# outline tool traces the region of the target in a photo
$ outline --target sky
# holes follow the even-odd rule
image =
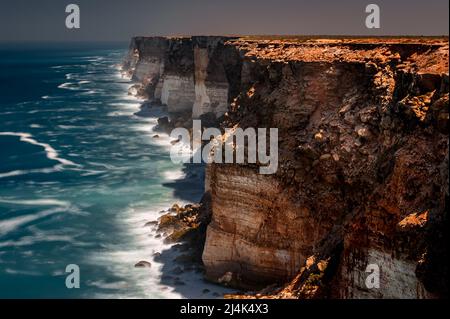
[[[449,35],[449,0],[443,0],[292,0],[126,0],[0,0],[0,42],[10,42],[113,41],[127,41],[133,36],[176,35],[348,35]],[[381,29],[367,29],[365,25],[366,16],[365,7],[372,2],[381,8]],[[72,3],[79,5],[81,13],[81,29],[67,29],[65,25],[66,14],[65,7]]]

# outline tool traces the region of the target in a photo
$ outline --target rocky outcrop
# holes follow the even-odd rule
[[[155,222],[158,226],[156,231],[163,234],[165,243],[177,243],[178,246],[183,248],[184,253],[176,258],[176,262],[181,262],[198,268],[202,268],[202,256],[205,240],[207,227],[211,220],[211,198],[208,193],[204,195],[199,204],[189,204],[183,207],[175,204],[163,215]]]
[[[191,104],[194,118],[210,112],[223,117],[222,127],[254,127],[279,128],[279,169],[275,175],[259,175],[257,165],[211,164],[207,166],[206,191],[211,194],[212,220],[208,227],[203,259],[208,279],[226,284],[243,287],[260,287],[274,283],[281,286],[272,293],[273,297],[402,298],[428,298],[448,296],[447,283],[439,278],[447,278],[448,266],[443,260],[448,256],[447,234],[448,188],[448,39],[413,38],[311,39],[306,38],[270,39],[244,38],[234,39],[194,37],[185,40],[193,46],[181,64],[180,75],[192,69],[195,96]],[[380,271],[380,288],[369,288],[366,284],[368,265],[376,265]],[[138,61],[128,63],[140,79],[139,62],[146,59],[138,49]],[[149,46],[140,44],[134,46],[144,48]]]

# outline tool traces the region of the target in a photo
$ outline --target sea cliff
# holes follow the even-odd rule
[[[185,119],[209,119],[209,125],[247,128],[252,127],[279,128],[279,169],[275,175],[261,175],[254,165],[208,163],[206,170],[205,185],[210,216],[202,258],[207,279],[229,285],[254,289],[272,285],[273,289],[267,289],[258,297],[292,298],[431,298],[448,296],[447,278],[448,162],[448,110],[449,88],[448,65],[448,38],[372,38],[242,37],[139,37],[133,38],[122,69],[136,81],[131,92],[143,96],[153,103],[164,104],[175,119],[181,113]],[[368,289],[365,283],[368,264],[379,265],[381,282],[379,288]]]

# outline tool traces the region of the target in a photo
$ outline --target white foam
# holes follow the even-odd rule
[[[140,132],[149,133],[153,133],[153,135],[157,134],[155,131],[154,133],[153,129],[155,125],[155,123],[153,126],[149,123],[146,123],[142,124],[137,124],[132,126],[133,130]],[[158,134],[160,137],[162,134]]]
[[[14,231],[23,225],[31,222],[63,211],[61,208],[53,208],[55,209],[50,209],[39,212],[35,214],[31,214],[12,218],[2,221],[0,221],[0,236],[3,236],[10,232]],[[0,203],[2,202],[0,199]]]
[[[171,158],[174,162],[179,163],[189,162],[193,154],[190,143],[185,143],[181,141],[173,144],[174,138],[170,137],[167,133],[156,132],[152,131],[152,136],[156,134],[159,136],[154,138],[151,141],[152,144],[161,146],[165,148],[170,151]]]
[[[109,117],[126,116],[129,116],[133,114],[133,112],[117,111],[112,111],[114,112],[108,112],[107,115]]]
[[[66,274],[66,273],[61,270],[56,270],[52,272],[52,276],[58,277],[56,276],[62,276]]]
[[[65,82],[65,83],[59,85],[58,88],[62,89],[73,90],[77,90],[78,88],[71,87],[74,83],[69,82]]]
[[[29,111],[26,113],[31,114],[32,114],[48,112],[53,112],[56,110],[52,109],[37,109],[35,110]],[[79,109],[73,108],[60,108],[59,107],[58,112],[68,112],[79,111]]]
[[[163,174],[164,178],[168,180],[179,180],[185,177],[186,175],[180,168],[179,170],[165,171]]]
[[[120,103],[111,103],[108,105],[113,106],[120,107],[122,109],[128,109],[137,111],[139,109],[140,103],[132,102],[122,102]]]
[[[180,298],[180,294],[176,293],[171,288],[161,284],[160,280],[162,264],[154,260],[153,254],[171,246],[163,243],[162,239],[157,239],[149,235],[148,228],[143,226],[148,218],[155,219],[159,216],[158,212],[161,208],[153,210],[137,210],[131,207],[124,211],[117,218],[121,220],[120,224],[124,226],[124,229],[131,240],[127,245],[107,245],[106,249],[99,253],[91,255],[87,261],[95,265],[106,265],[111,269],[120,277],[126,277],[133,280],[132,286],[135,295],[130,295],[133,291],[129,291],[127,295],[132,298],[152,297]],[[119,282],[111,283],[99,282],[89,282],[91,286],[103,287],[105,289],[119,288],[123,283]],[[153,265],[149,268],[135,268],[133,264],[141,260],[148,260]]]
[[[35,276],[40,276],[41,274],[39,272],[33,271],[18,270],[9,268],[6,268],[5,271],[6,273],[14,275],[18,275]]]
[[[45,206],[68,206],[71,204],[68,202],[55,199],[46,199],[26,200],[15,200],[0,198],[0,203],[14,204],[18,205]]]
[[[131,116],[139,110],[140,103],[135,102],[135,100],[131,100],[134,102],[128,102],[112,103],[108,104],[113,107],[117,107],[117,110],[112,111],[108,113],[107,112],[107,116],[113,117],[116,116]]]
[[[49,159],[54,160],[59,162],[64,165],[79,166],[81,166],[69,160],[65,159],[59,157],[57,151],[48,144],[44,143],[41,143],[32,138],[32,135],[28,133],[16,132],[0,132],[0,136],[16,136],[20,137],[20,141],[39,146],[43,147],[46,152],[48,160]]]
[[[98,56],[93,56],[95,57],[87,57],[81,58],[84,60],[88,62],[99,62],[104,60],[106,58]]]
[[[4,173],[0,173],[0,178],[4,178],[17,176],[29,174],[38,173],[42,173],[46,174],[55,172],[59,170],[59,168],[58,166],[54,166],[56,167],[40,169],[20,170],[16,170]]]
[[[33,245],[39,242],[56,242],[54,241],[62,242],[66,242],[74,244],[74,239],[72,236],[60,235],[50,235],[43,233],[45,234],[40,234],[33,236],[26,236],[18,240],[14,240],[2,241],[0,244],[0,248],[7,247],[11,247],[24,246]],[[82,243],[75,243],[79,246],[85,245]]]
[[[64,130],[68,130],[73,129],[80,128],[80,126],[66,125],[58,125],[58,128],[60,128]]]
[[[119,277],[126,277],[134,280],[126,296],[133,298],[214,298],[214,292],[221,293],[231,292],[231,290],[205,282],[202,274],[187,270],[177,276],[186,285],[178,286],[169,281],[161,279],[164,274],[170,274],[170,270],[178,266],[178,264],[171,262],[180,254],[175,251],[169,251],[172,245],[164,243],[164,239],[155,237],[155,230],[144,226],[146,222],[156,220],[160,216],[159,212],[163,209],[169,207],[169,202],[160,201],[159,205],[154,206],[150,209],[145,209],[146,203],[135,203],[126,210],[116,216],[118,220],[131,240],[125,245],[108,245],[104,251],[91,255],[88,261],[95,265],[106,265]],[[91,282],[91,285],[108,289],[121,288],[122,282],[109,283],[101,282]],[[135,268],[133,264],[141,260],[148,260],[151,264],[151,268]],[[155,253],[160,253],[165,256],[162,260],[156,257]],[[202,293],[205,288],[211,291],[206,294]],[[182,206],[187,203],[179,202]]]
[[[129,288],[129,286],[128,282],[124,281],[112,282],[106,282],[102,280],[97,280],[99,281],[88,281],[86,284],[89,286],[96,287],[102,289],[111,289],[115,290],[120,289],[125,289]]]

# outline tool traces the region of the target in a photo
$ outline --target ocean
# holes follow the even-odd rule
[[[83,44],[50,45],[2,46],[0,50],[0,298],[214,298],[225,292],[223,288],[205,282],[200,273],[189,271],[176,275],[171,272],[177,267],[173,260],[178,254],[173,246],[163,243],[154,226],[144,226],[147,222],[156,220],[164,210],[176,203],[182,204],[200,200],[203,190],[201,169],[193,170],[171,161],[169,151],[170,137],[153,130],[162,111],[156,109],[145,117],[136,115],[142,102],[127,94],[131,81],[122,77],[118,68],[127,51],[127,44],[95,45]],[[80,267],[80,288],[66,288],[66,267],[72,263]],[[152,263],[151,268],[135,268],[135,263],[142,260]],[[155,260],[154,253],[161,253],[161,257]]]

